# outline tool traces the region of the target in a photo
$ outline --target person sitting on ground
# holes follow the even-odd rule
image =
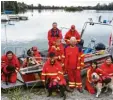
[[[12,51],[8,51],[5,55],[2,56],[1,61],[1,68],[2,72],[1,70],[2,74],[1,75],[2,81],[5,81],[6,83],[10,82],[11,83],[15,83],[17,79],[17,72],[18,72],[20,68],[20,64],[17,57],[16,56]]]
[[[87,71],[86,83],[85,86],[86,84],[85,88],[89,93],[94,94],[96,93],[95,88],[95,86],[97,82],[92,79],[92,75],[93,73],[97,73],[100,77],[104,77],[103,78],[108,76],[107,73],[106,73],[99,68],[97,68],[98,66],[97,67],[97,62],[96,61],[92,61],[91,66],[92,67],[89,67]],[[102,83],[102,80],[100,80],[100,83]]]
[[[61,66],[55,58],[55,53],[51,52],[49,54],[49,58],[44,65],[42,72],[42,74],[41,78],[48,91],[49,94],[47,95],[50,96],[52,95],[52,91],[55,89],[59,90],[57,89],[59,89],[62,97],[65,97],[65,90],[66,82],[64,76],[63,71]]]

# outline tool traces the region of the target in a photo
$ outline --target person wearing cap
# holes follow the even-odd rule
[[[54,52],[55,54],[55,56],[57,60],[61,65],[64,69],[64,62],[65,58],[64,53],[64,48],[61,42],[61,39],[57,39],[55,42],[55,44],[51,47],[50,52]]]
[[[71,44],[70,43],[70,39],[71,37],[75,37],[78,43],[82,40],[81,39],[80,35],[77,30],[76,31],[75,25],[72,25],[70,30],[66,33],[65,38],[64,38],[67,45]]]
[[[48,52],[50,50],[51,46],[55,44],[56,39],[62,39],[62,34],[61,29],[60,31],[57,27],[57,23],[55,21],[52,25],[52,30],[51,28],[48,32],[48,43],[49,47]]]
[[[69,85],[70,89],[74,90],[75,86],[79,92],[84,92],[82,91],[82,87],[81,72],[81,68],[82,70],[83,66],[81,66],[81,52],[80,54],[79,49],[76,45],[77,41],[76,43],[76,38],[75,37],[71,37],[70,40],[70,47],[69,45],[66,49],[65,55],[66,53],[65,58],[65,71],[67,72],[69,81]],[[84,62],[83,63],[84,65]]]
[[[2,56],[1,61],[1,73],[2,71],[1,75],[2,81],[3,81],[7,82],[6,81],[10,82],[11,83],[15,83],[17,79],[17,70],[18,72],[20,68],[20,64],[19,61],[16,56],[12,51],[8,51],[5,55]],[[8,76],[8,80],[7,81],[7,76]]]
[[[65,82],[63,71],[61,66],[57,61],[55,58],[55,53],[54,52],[50,52],[49,55],[49,59],[45,62],[42,72],[41,78],[45,86],[46,84],[47,86],[46,82],[47,84],[49,80],[49,83],[47,87],[49,93],[48,97],[49,96],[52,94],[52,90],[54,86],[58,86],[62,88],[64,88],[66,84],[66,80]],[[63,93],[62,95],[64,95]]]

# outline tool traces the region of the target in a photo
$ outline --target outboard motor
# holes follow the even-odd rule
[[[106,48],[106,46],[102,43],[97,43],[95,46],[95,50],[98,50],[96,51],[101,50],[105,50]]]

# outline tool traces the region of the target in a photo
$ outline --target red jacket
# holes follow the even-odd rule
[[[62,34],[60,30],[58,29],[57,28],[55,32],[52,28],[51,30],[48,31],[48,37],[49,45],[52,46],[57,39],[62,39]],[[58,35],[58,36],[57,37],[57,35]]]
[[[109,66],[105,63],[101,65],[100,68],[105,72],[111,76],[113,76],[113,64],[109,65]]]
[[[44,83],[46,79],[48,79],[52,80],[56,79],[60,81],[64,80],[64,78],[63,74],[64,76],[61,65],[56,61],[54,65],[53,66],[50,64],[50,60],[48,60],[45,64],[42,71],[42,74],[41,78]]]
[[[33,56],[38,58],[35,59],[38,61],[42,60],[41,56],[38,50],[37,51],[33,51],[34,56],[33,54]]]
[[[89,67],[87,71],[87,81],[90,83],[92,83],[92,76],[91,78],[92,73],[96,72],[99,76],[107,76],[107,73],[106,73],[102,70],[100,68],[94,69],[91,67]]]
[[[79,48],[75,46],[76,47],[72,47],[70,46],[66,48],[66,52],[65,65],[65,69],[80,69],[81,65],[80,67],[80,63],[79,60],[80,62],[79,57],[80,57]]]
[[[58,59],[57,59],[59,62],[64,63],[65,56],[64,55],[64,48],[62,44],[58,46],[52,46],[50,50],[50,52],[54,52],[56,57],[58,57]]]
[[[1,59],[1,66],[2,68],[7,66],[10,65],[16,67],[17,70],[21,69],[20,68],[20,64],[16,56],[17,55],[13,55],[13,56],[12,60],[8,60],[7,56],[5,55],[3,55]]]
[[[65,37],[65,42],[68,44],[70,44],[69,41],[71,37],[75,37],[76,38],[78,42],[80,42],[80,38],[81,38],[79,33],[78,33],[76,29],[73,33],[70,29],[66,34]]]

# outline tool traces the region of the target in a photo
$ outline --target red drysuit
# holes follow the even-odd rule
[[[33,52],[33,56],[38,58],[35,59],[38,61],[42,60],[41,59],[41,57],[40,52],[39,52],[37,47],[32,47]]]
[[[70,44],[69,40],[70,40],[71,37],[75,37],[76,38],[78,42],[80,42],[80,38],[81,38],[79,33],[78,33],[76,29],[73,33],[71,30],[71,29],[66,33],[65,38],[65,40],[66,44]]]
[[[67,71],[69,82],[69,86],[70,88],[74,88],[76,85],[76,88],[82,88],[81,72],[81,67],[82,69],[81,62],[81,58],[82,56],[80,52],[79,53],[79,48],[75,46],[76,47],[72,47],[70,46],[66,48],[66,52],[65,65],[65,70]]]
[[[89,67],[87,71],[86,85],[86,89],[87,89],[89,93],[94,94],[96,93],[94,88],[91,84],[93,83],[91,75],[93,75],[91,74],[95,72],[100,76],[106,76],[108,75],[99,68],[95,69],[93,67]]]
[[[64,53],[64,48],[62,44],[58,45],[60,46],[56,46],[56,45],[51,47],[50,52],[54,52],[56,57],[58,57],[57,61],[61,63],[62,66],[64,66],[64,62],[65,58]]]
[[[42,75],[41,78],[43,82],[44,82],[49,79],[51,80],[49,81],[52,81],[56,79],[57,81],[58,79],[58,84],[61,85],[66,85],[66,80],[65,82],[64,76],[61,65],[56,61],[54,65],[52,65],[50,64],[50,60],[48,60],[45,64],[42,71]]]
[[[58,39],[62,39],[62,34],[60,30],[59,29],[53,30],[55,29],[50,29],[52,30],[49,30],[48,34],[48,38],[49,50],[47,51],[49,51],[51,46],[54,45],[56,40]]]
[[[20,69],[20,64],[16,56],[14,54],[12,60],[8,60],[7,56],[5,55],[3,55],[1,61],[1,67],[3,71],[4,72],[7,73],[5,74],[9,73],[6,69],[7,66],[13,66],[17,69],[16,70],[18,70]],[[17,79],[17,75],[16,71],[15,72],[11,74],[9,82],[14,83],[15,83]],[[1,77],[3,81],[6,81],[6,77],[4,73],[3,72],[2,75]]]
[[[105,63],[101,65],[100,68],[105,72],[111,76],[113,76],[113,64],[108,65]]]

